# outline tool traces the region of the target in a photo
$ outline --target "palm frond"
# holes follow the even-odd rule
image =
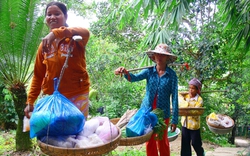
[[[44,25],[43,21],[43,17],[39,17],[39,9],[37,5],[38,0],[23,0],[19,1],[13,0],[4,0],[5,3],[1,3],[0,17],[1,21],[0,28],[0,41],[1,39],[0,48],[0,68],[3,80],[8,85],[15,83],[21,83],[26,84],[32,75],[31,68],[32,63],[33,63],[37,48],[41,40],[40,38]]]
[[[228,0],[227,2],[226,0],[226,6],[224,10],[224,16],[226,23],[225,22],[225,27],[230,28],[238,28],[238,30],[236,33],[236,34],[231,42],[231,45],[235,45],[237,49],[243,40],[245,43],[245,49],[247,52],[250,46],[248,43],[250,37],[249,33],[250,35],[250,16],[249,18],[250,1],[246,0],[240,1],[232,1]]]

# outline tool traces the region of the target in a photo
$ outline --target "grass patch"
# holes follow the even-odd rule
[[[32,139],[33,147],[32,151],[16,151],[16,144],[15,142],[16,130],[10,130],[8,131],[0,131],[0,155],[11,156],[22,156],[26,155],[33,156],[46,156],[46,155],[42,153],[38,145],[37,146],[37,141],[36,139]]]
[[[11,151],[15,150],[15,130],[11,130],[9,131],[1,131],[0,134],[0,155],[2,155],[7,151]]]

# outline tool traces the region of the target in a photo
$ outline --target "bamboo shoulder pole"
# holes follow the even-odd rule
[[[228,90],[214,90],[208,91],[210,90],[206,91],[201,91],[201,93],[208,93],[221,92],[228,92]],[[183,94],[188,94],[188,91],[181,91],[178,93]]]
[[[128,72],[140,70],[150,68],[156,66],[154,65],[150,66],[148,66],[137,68],[127,70]],[[174,63],[172,64],[168,64],[168,66],[184,66],[184,64],[178,64]]]
[[[127,70],[128,72],[140,70],[150,68],[155,66],[144,66],[146,67],[136,68]]]

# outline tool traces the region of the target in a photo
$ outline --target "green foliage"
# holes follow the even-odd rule
[[[0,95],[0,125],[2,125],[1,129],[14,129],[16,128],[17,120],[18,118],[14,108],[14,106],[12,98],[8,90],[3,87],[5,86],[1,86],[0,89],[2,91]]]
[[[157,116],[158,120],[157,123],[153,129],[155,134],[157,134],[155,138],[155,140],[162,140],[164,134],[164,130],[168,129],[167,128],[167,126],[164,121],[164,114],[163,110],[162,110],[158,108],[157,108],[153,110],[152,109],[152,113],[153,113]]]
[[[123,28],[132,23],[139,23],[141,19],[145,20],[148,25],[145,30],[148,31],[148,37],[146,43],[151,43],[155,48],[155,42],[162,43],[162,40],[166,42],[169,38],[167,36],[157,35],[161,33],[161,30],[169,30],[173,29],[176,31],[180,26],[183,22],[188,21],[187,15],[191,15],[196,18],[197,21],[202,21],[196,24],[203,24],[204,20],[208,19],[213,21],[213,17],[208,16],[215,16],[218,12],[220,19],[218,22],[225,21],[225,27],[232,28],[239,28],[234,35],[231,41],[231,47],[235,44],[237,49],[243,40],[245,46],[245,50],[248,51],[250,43],[249,34],[249,1],[247,0],[241,1],[237,0],[233,1],[227,0],[215,1],[204,1],[189,0],[175,1],[153,1],[143,0],[123,1],[111,0],[111,7],[113,11],[108,15],[108,21],[113,21],[113,19],[118,17],[119,22],[119,28]],[[216,12],[217,8],[218,7],[220,11]],[[202,16],[201,18],[197,18],[198,16]]]
[[[1,81],[10,92],[14,103],[14,107],[18,117],[18,121],[16,135],[16,150],[29,150],[31,147],[31,141],[28,134],[22,132],[22,122],[24,115],[25,102],[27,97],[26,92],[26,86],[32,75],[31,69],[36,53],[38,46],[41,41],[41,36],[43,31],[44,23],[44,17],[41,16],[40,9],[38,0],[24,0],[20,1],[12,0],[0,0],[0,41],[0,79]]]
[[[231,1],[227,0],[226,2],[222,2],[222,3],[226,3],[222,5],[221,9],[223,12],[222,17],[225,22],[225,27],[232,28],[238,27],[238,29],[235,34],[232,40],[231,41],[231,46],[235,45],[236,47],[236,49],[241,46],[240,45],[241,41],[245,41],[244,42],[245,51],[248,51],[250,47],[250,28],[249,30],[250,24],[249,11],[250,7],[250,3],[248,0],[238,1],[240,0]]]
[[[0,21],[1,19],[0,28],[0,41],[1,39],[0,48],[0,67],[2,76],[0,77],[4,81],[6,85],[10,86],[14,83],[18,83],[20,82],[25,84],[30,78],[32,74],[29,70],[34,59],[38,45],[40,41],[40,37],[44,24],[43,22],[44,18],[37,16],[39,13],[39,8],[34,5],[30,5],[30,3],[34,3],[36,2],[24,1],[10,1],[4,0],[0,2]]]
[[[141,50],[139,49],[146,46],[144,45],[140,45],[141,41],[145,34],[142,29],[144,21],[140,20],[138,23],[128,22],[130,23],[123,28],[124,29],[119,29],[119,18],[115,15],[112,21],[107,19],[106,17],[108,16],[112,16],[111,13],[113,11],[108,2],[99,2],[101,3],[97,3],[95,8],[93,8],[93,11],[96,12],[96,16],[99,20],[97,22],[91,23],[90,28],[91,31],[95,36],[111,43],[114,43],[119,49],[120,50],[124,52],[128,52],[130,51],[134,53],[134,54],[139,53],[136,51]]]
[[[137,84],[132,84],[128,82],[123,78],[117,78],[121,80],[117,81],[112,81],[108,83],[110,84],[106,84],[106,87],[102,88],[98,88],[99,92],[99,96],[98,100],[90,101],[92,102],[92,106],[96,107],[94,108],[96,109],[100,107],[104,107],[104,116],[108,116],[110,118],[115,118],[120,117],[125,113],[127,109],[132,109],[139,108],[140,106],[143,94],[141,92],[143,85],[137,87]],[[125,81],[123,82],[118,82],[120,81]]]
[[[94,113],[96,109],[100,107],[104,107],[105,111],[105,116],[112,118],[121,117],[127,109],[139,108],[144,95],[145,85],[145,81],[134,83],[128,82],[125,78],[118,76],[114,76],[114,70],[120,66],[123,66],[127,68],[131,68],[135,66],[136,60],[138,59],[133,52],[135,51],[128,51],[122,52],[127,48],[119,49],[117,45],[113,43],[110,43],[105,40],[99,40],[93,35],[87,47],[87,66],[91,81],[91,87],[98,91],[98,99],[91,101],[91,113]]]
[[[233,147],[233,145],[229,143],[228,142],[228,136],[230,136],[226,134],[222,135],[215,134],[210,132],[209,129],[206,129],[201,131],[202,141],[204,141],[216,144],[217,145],[224,147]]]

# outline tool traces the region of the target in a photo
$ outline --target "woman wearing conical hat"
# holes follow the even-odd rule
[[[127,71],[124,67],[120,67],[115,70],[116,75],[120,74],[124,74],[125,77],[128,81],[133,82],[140,81],[146,79],[147,82],[146,87],[146,93],[141,106],[142,107],[154,109],[158,108],[164,111],[164,121],[168,128],[171,113],[170,112],[170,99],[172,99],[172,103],[173,115],[171,122],[171,129],[173,133],[176,129],[176,125],[178,124],[178,78],[174,70],[167,66],[169,63],[173,63],[177,58],[174,54],[171,53],[171,50],[168,45],[164,44],[158,44],[154,50],[150,50],[146,52],[149,58],[157,64],[153,67],[145,69],[140,72],[136,74],[131,73]],[[158,156],[158,152],[162,156],[170,156],[170,150],[169,143],[167,135],[167,128],[164,132],[163,139],[155,141],[155,134],[153,134],[148,142],[146,142],[146,148],[147,156]]]

